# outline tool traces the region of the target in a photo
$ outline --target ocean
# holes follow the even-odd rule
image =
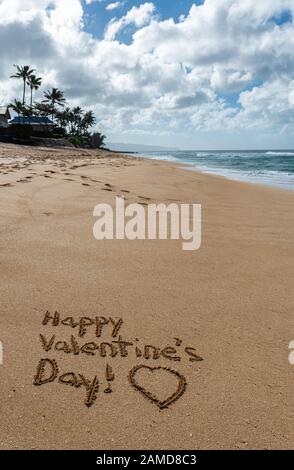
[[[266,151],[164,151],[156,152],[140,153],[142,157],[178,163],[186,163],[190,165],[190,169],[214,175],[219,175],[227,178],[245,182],[264,184],[289,190],[294,190],[294,150],[280,151],[264,150]]]

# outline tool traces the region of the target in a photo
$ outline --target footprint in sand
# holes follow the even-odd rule
[[[87,186],[90,187],[90,184],[86,183],[82,183],[83,186]]]
[[[89,180],[95,183],[103,183],[100,181],[92,178],[88,178]]]
[[[146,200],[151,200],[151,198],[142,196],[137,196],[141,199]]]
[[[3,187],[10,187],[14,186],[10,183],[4,183],[6,184],[1,184],[0,186]]]
[[[128,190],[121,190],[122,193],[130,193],[130,191]]]

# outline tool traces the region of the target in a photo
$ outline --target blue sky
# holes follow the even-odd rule
[[[81,0],[2,0],[0,4],[0,44],[5,44],[5,48],[0,48],[0,104],[11,101],[20,91],[18,84],[8,78],[13,72],[12,63],[30,63],[43,77],[43,88],[57,86],[65,92],[69,105],[78,105],[94,111],[97,117],[97,129],[105,134],[109,141],[179,147],[185,149],[294,148],[294,0],[288,0]]]
[[[106,10],[106,6],[110,3],[115,3],[115,0],[112,2],[107,0],[95,1],[88,5],[85,0],[83,0],[85,15],[85,30],[98,37],[102,37],[106,24],[115,16],[124,16],[130,8],[134,6],[138,7],[144,2],[141,0],[129,0],[121,1],[121,6],[115,10],[109,11]],[[160,19],[167,19],[171,17],[177,20],[182,14],[187,15],[190,9],[193,4],[199,4],[203,3],[203,0],[158,0],[153,2],[157,8],[157,13]],[[121,37],[122,41],[129,42],[131,39],[131,35],[129,30],[123,33]]]

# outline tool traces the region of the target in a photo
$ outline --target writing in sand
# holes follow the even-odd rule
[[[47,352],[52,351],[56,351],[74,355],[85,354],[91,356],[97,355],[103,358],[128,357],[131,352],[138,358],[150,359],[157,360],[161,358],[179,363],[183,358],[179,350],[182,345],[182,341],[175,337],[175,345],[156,346],[149,344],[144,344],[137,338],[133,340],[123,338],[119,333],[123,325],[123,319],[106,318],[100,316],[92,317],[82,317],[76,320],[72,317],[61,318],[57,311],[53,316],[47,311],[41,325],[57,327],[64,326],[76,331],[76,335],[71,334],[68,340],[57,338],[55,334],[48,336],[40,333],[40,340],[42,348]],[[203,360],[190,345],[184,348],[184,354],[190,362],[197,362]],[[92,333],[98,340],[104,334],[110,337],[109,342],[101,341],[82,342],[77,339],[85,337],[88,333]]]
[[[203,361],[194,347],[183,344],[182,340],[174,337],[174,344],[157,345],[147,344],[138,338],[130,339],[122,336],[123,318],[116,318],[100,316],[84,316],[77,318],[71,316],[63,317],[57,312],[51,313],[47,310],[41,326],[55,330],[49,334],[40,333],[39,338],[42,349],[47,353],[67,354],[76,357],[80,355],[87,357],[106,358],[107,361],[116,361],[129,357],[149,361],[164,360],[169,362],[178,363],[184,360],[191,362]],[[183,394],[186,388],[186,379],[178,372],[168,367],[152,367],[141,364],[134,367],[128,374],[129,384],[161,409],[166,408]],[[86,377],[84,373],[61,372],[56,358],[42,358],[37,365],[37,369],[34,379],[34,385],[39,386],[55,382],[76,388],[84,388],[86,392],[85,404],[89,407],[96,401],[98,392],[101,387],[101,376],[107,385],[102,389],[105,394],[112,393],[112,383],[115,378],[112,365],[103,366],[103,373],[100,366],[100,378],[97,374],[92,378]],[[162,399],[158,398],[146,388],[146,384],[140,383],[139,377],[142,371],[149,377],[153,378],[157,375],[173,377],[175,381],[174,391]],[[62,337],[57,334],[65,331],[69,334],[67,338]],[[88,336],[92,336],[90,342]]]

